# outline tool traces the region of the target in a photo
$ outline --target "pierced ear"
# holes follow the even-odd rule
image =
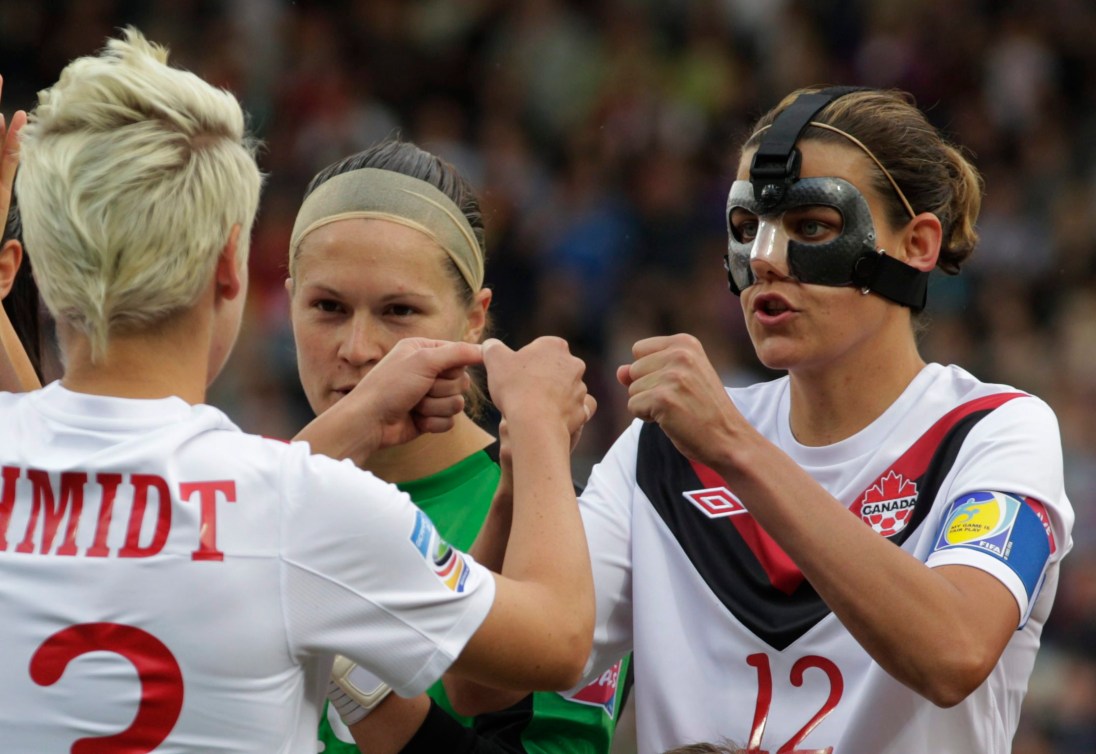
[[[5,298],[10,291],[22,262],[23,250],[21,243],[17,240],[11,239],[0,246],[0,299]]]
[[[243,289],[245,277],[243,271],[237,261],[239,235],[242,227],[238,224],[234,224],[218,260],[216,268],[216,284],[218,296],[227,300],[231,300],[238,296]]]
[[[468,310],[468,326],[464,340],[473,343],[478,343],[482,339],[487,323],[487,313],[494,293],[488,288],[482,288],[475,296],[473,301]]]
[[[905,262],[911,266],[923,271],[930,271],[935,268],[938,258],[942,242],[942,226],[940,220],[934,213],[924,212],[913,218],[907,226],[904,239],[904,247],[906,254]]]

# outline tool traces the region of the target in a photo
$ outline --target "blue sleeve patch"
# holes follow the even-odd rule
[[[1050,544],[1047,531],[1037,513],[1023,501],[1006,493],[983,491],[965,495],[952,502],[942,521],[933,550],[934,552],[960,547],[989,553],[1008,566],[1018,577],[1024,585],[1029,601],[1034,598],[1050,555]]]

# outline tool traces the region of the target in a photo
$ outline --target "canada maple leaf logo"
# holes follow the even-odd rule
[[[862,519],[878,533],[885,537],[890,537],[902,531],[908,523],[917,501],[918,488],[914,482],[891,470],[866,491],[861,501],[860,514]]]

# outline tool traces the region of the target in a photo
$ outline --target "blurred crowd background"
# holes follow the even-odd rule
[[[267,0],[0,0],[0,72],[5,77],[4,112],[33,105],[35,92],[53,82],[68,59],[94,51],[121,25],[131,23],[172,50],[173,61],[236,93],[251,116],[268,182],[253,242],[251,300],[240,346],[210,397],[246,430],[288,438],[311,416],[297,383],[284,284],[288,237],[306,182],[323,166],[387,136],[412,140],[453,162],[481,192],[488,235],[488,272],[496,334],[516,347],[541,334],[563,335],[588,363],[588,384],[602,406],[578,450],[576,477],[584,475],[629,420],[614,372],[639,337],[685,331],[699,336],[729,385],[772,377],[755,359],[721,265],[726,242],[723,211],[741,140],[753,119],[799,85],[838,83],[906,88],[934,123],[968,148],[987,182],[979,251],[958,279],[934,274],[922,343],[927,360],[959,363],[984,380],[1006,382],[1042,396],[1056,409],[1063,430],[1067,488],[1077,512],[1076,549],[1068,559],[1013,751],[1017,754],[1073,754],[1096,751],[1096,43],[1096,4],[1089,0],[669,0],[369,0],[330,2]]]

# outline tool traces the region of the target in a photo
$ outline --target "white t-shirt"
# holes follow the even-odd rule
[[[1063,490],[1062,456],[1057,421],[1045,402],[1002,385],[984,385],[960,368],[929,365],[879,419],[854,436],[824,448],[796,443],[790,428],[788,378],[728,392],[746,419],[870,526],[930,566],[959,563],[985,570],[1003,582],[1016,597],[1023,619],[991,676],[960,705],[943,710],[892,678],[875,663],[825,605],[792,562],[754,522],[742,502],[717,474],[682,457],[655,424],[634,423],[594,470],[580,502],[593,561],[598,617],[588,678],[633,648],[640,753],[651,754],[688,742],[730,740],[772,752],[832,747],[833,754],[998,754],[1009,750],[1042,630],[1056,591],[1059,559],[1070,549],[1073,512]]]
[[[33,394],[0,394],[0,688],[0,750],[8,754],[67,754],[78,739],[107,751],[312,753],[333,653],[341,652],[378,674],[403,695],[419,694],[440,677],[482,622],[494,599],[494,580],[484,568],[446,545],[406,494],[347,463],[309,454],[309,446],[245,435],[216,409],[175,399],[131,400],[76,394],[55,383]]]

